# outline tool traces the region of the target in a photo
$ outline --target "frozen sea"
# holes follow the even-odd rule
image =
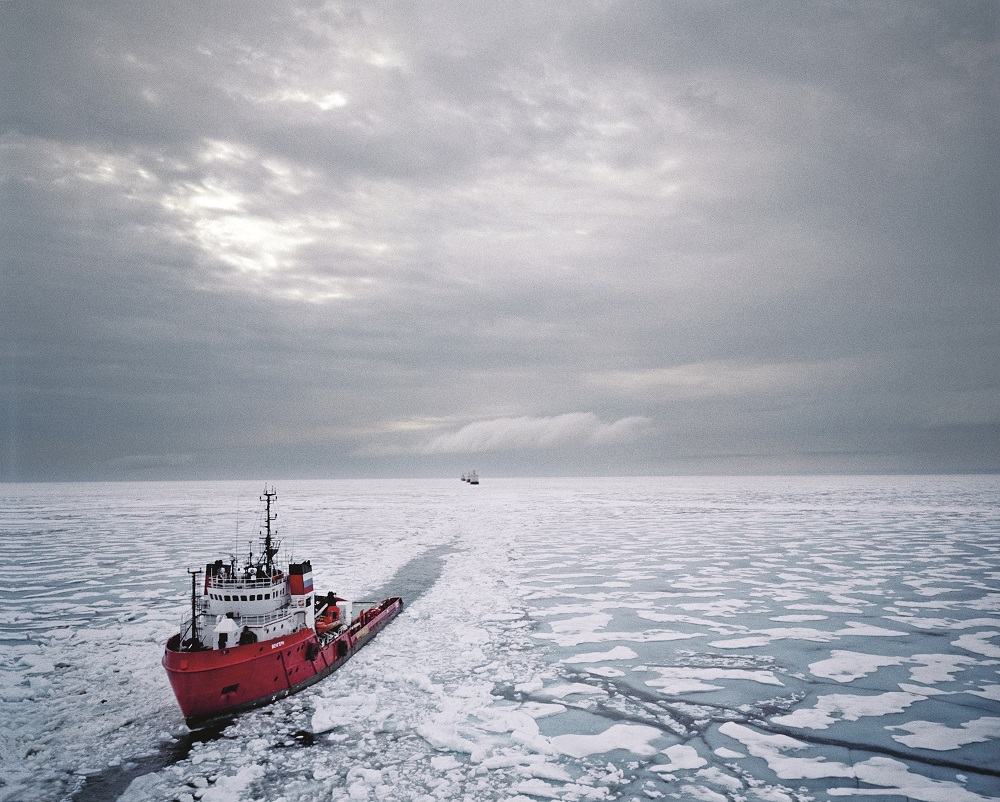
[[[0,535],[8,561],[0,610],[0,800],[299,802],[318,800],[693,800],[702,802],[866,799],[971,802],[1000,796],[1000,476],[914,477],[490,479],[475,487],[454,480],[279,482],[279,530],[289,557],[312,559],[317,589],[361,600],[398,593],[408,602],[404,613],[337,673],[307,690],[198,736],[187,731],[160,664],[164,642],[175,631],[190,596],[187,570],[245,549],[256,534],[262,483],[0,484]]]

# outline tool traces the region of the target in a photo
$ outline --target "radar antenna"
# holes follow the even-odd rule
[[[266,576],[273,576],[276,572],[273,559],[280,549],[280,541],[276,538],[277,528],[272,529],[272,524],[277,518],[277,511],[272,512],[272,500],[276,498],[276,492],[273,487],[268,491],[266,487],[260,499],[265,502],[264,530],[262,534],[264,551],[259,566]]]

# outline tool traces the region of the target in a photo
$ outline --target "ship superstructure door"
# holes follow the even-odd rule
[[[305,561],[297,564],[289,564],[289,578],[290,607],[300,625],[311,628],[315,627],[314,592],[310,561]]]

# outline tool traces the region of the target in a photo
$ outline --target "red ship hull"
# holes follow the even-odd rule
[[[217,719],[265,705],[310,686],[339,668],[394,618],[403,609],[403,602],[398,596],[383,601],[351,623],[349,627],[331,639],[322,638],[309,628],[270,640],[228,648],[193,651],[179,651],[179,633],[169,640],[162,661],[188,727],[197,728]]]

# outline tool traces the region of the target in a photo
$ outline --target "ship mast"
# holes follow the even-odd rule
[[[266,487],[260,500],[265,502],[264,532],[260,533],[263,535],[264,551],[261,568],[266,576],[270,577],[275,574],[273,559],[279,550],[280,542],[272,538],[272,529],[271,525],[277,518],[277,512],[272,513],[272,499],[276,498],[276,492],[273,487],[269,492]],[[278,534],[275,527],[274,535]]]
[[[197,627],[197,606],[196,583],[196,577],[202,573],[201,569],[196,570],[186,569],[191,576],[192,585],[191,594],[191,646],[192,650],[199,648],[200,644]]]

